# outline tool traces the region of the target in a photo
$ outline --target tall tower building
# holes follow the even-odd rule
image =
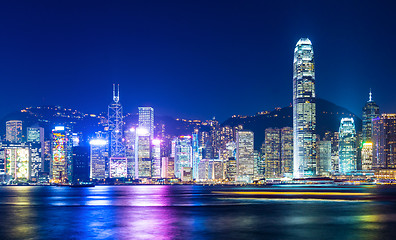
[[[139,107],[139,127],[147,129],[149,131],[149,135],[152,141],[154,138],[154,109],[151,107]]]
[[[285,177],[291,177],[293,174],[293,129],[289,127],[285,127],[281,129],[281,161],[282,175]]]
[[[21,143],[22,141],[22,121],[18,120],[11,120],[6,122],[6,141],[14,143]]]
[[[39,177],[39,174],[44,171],[44,128],[39,127],[35,128],[31,127],[27,128],[27,141],[29,145],[30,149],[31,158],[30,165],[30,169],[31,171],[30,176],[32,181],[37,181]]]
[[[378,117],[379,115],[379,107],[372,99],[372,94],[370,89],[369,98],[369,99],[363,108],[362,131],[363,129],[363,142],[371,142],[372,140],[372,121],[373,119]]]
[[[108,107],[108,126],[110,134],[110,157],[125,157],[125,147],[122,140],[123,136],[123,110],[122,106],[119,101],[119,85],[117,85],[117,92],[116,89],[115,84],[113,84],[113,101]]]
[[[254,133],[251,131],[238,131],[236,135],[236,150],[237,170],[237,174],[239,178],[243,178],[247,179],[248,178],[252,179],[254,172]]]
[[[265,178],[276,178],[281,177],[281,134],[280,129],[267,128],[265,131],[265,163],[266,167],[265,172]]]
[[[64,182],[72,182],[73,169],[72,146],[72,141],[71,137],[72,137],[71,131],[69,128],[62,126],[56,126],[52,132],[52,154],[51,171],[50,176],[53,182],[59,183]]]
[[[175,152],[174,169],[174,173],[177,179],[182,177],[183,168],[192,168],[193,162],[192,141],[192,137],[190,136],[180,136],[176,139],[175,144]]]
[[[89,142],[90,144],[90,178],[93,179],[98,179],[98,180],[107,178],[106,177],[106,160],[108,156],[107,145],[108,147],[108,142],[106,139],[102,138],[94,138]]]
[[[124,126],[123,117],[123,110],[122,106],[119,101],[119,85],[117,85],[117,92],[116,89],[115,84],[113,84],[113,101],[108,107],[108,123],[110,142],[110,178],[127,178],[127,161],[125,149],[125,146],[123,142],[123,124]]]
[[[390,169],[396,169],[396,114],[381,114],[380,117],[373,119],[373,137],[372,135],[373,143],[373,162],[372,166],[374,170],[383,168]]]
[[[301,38],[297,43],[294,51],[293,72],[293,131],[294,137],[293,144],[294,148],[293,157],[294,164],[293,173],[294,177],[307,177],[317,175],[316,153],[315,149],[316,145],[316,137],[315,133],[316,123],[316,108],[315,85],[314,53],[311,41],[307,38]]]
[[[342,118],[339,130],[339,171],[344,174],[353,171],[357,170],[357,164],[356,133],[355,126],[353,118]]]

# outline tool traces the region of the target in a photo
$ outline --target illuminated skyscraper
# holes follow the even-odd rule
[[[363,108],[362,131],[363,129],[363,142],[373,141],[372,140],[372,121],[373,119],[378,117],[379,115],[379,106],[372,100],[372,96],[371,89],[369,95],[369,99],[368,101]]]
[[[355,126],[353,118],[342,118],[339,130],[339,171],[345,174],[357,170],[357,164],[356,160],[357,156],[356,141],[356,133]]]
[[[152,158],[151,177],[154,178],[160,178],[161,176],[161,140],[159,139],[153,139],[152,142]]]
[[[139,127],[147,129],[149,131],[149,135],[152,141],[154,138],[154,109],[151,107],[139,107]]]
[[[322,176],[329,176],[332,170],[331,163],[332,158],[331,160],[332,153],[331,155],[331,141],[320,141],[316,143],[318,144],[317,145],[318,153],[317,151],[318,161],[318,174]]]
[[[281,129],[281,172],[284,177],[291,177],[293,174],[293,129],[289,127],[285,127]]]
[[[181,176],[183,168],[191,168],[192,166],[192,141],[191,136],[180,136],[176,139],[175,144],[175,154],[174,169],[175,169],[174,173],[176,178],[181,178]]]
[[[372,170],[373,156],[373,143],[371,142],[364,142],[362,148],[361,154],[362,162],[362,170]]]
[[[124,126],[123,117],[123,110],[122,106],[119,101],[119,85],[117,85],[117,92],[114,83],[113,88],[113,101],[108,107],[108,125],[110,136],[110,172],[110,178],[127,178],[127,161],[125,149],[125,146],[123,142],[123,124]]]
[[[147,129],[142,127],[138,127],[136,130],[135,151],[135,178],[149,178],[151,177],[152,169],[152,163],[151,146],[150,133]]]
[[[93,179],[98,179],[98,180],[107,178],[106,177],[106,161],[108,157],[108,152],[107,150],[108,142],[106,139],[102,138],[95,138],[90,141],[90,178]]]
[[[268,178],[274,178],[281,177],[281,136],[280,131],[279,129],[267,128],[265,131],[265,163],[266,167],[265,172],[265,177]]]
[[[236,150],[237,170],[237,174],[239,178],[247,179],[251,179],[253,177],[254,171],[254,133],[251,131],[238,131],[236,135]]]
[[[31,180],[36,181],[37,181],[40,173],[44,171],[44,129],[40,127],[36,127],[38,128],[27,128],[27,141],[29,144],[31,158],[30,165],[30,174]]]
[[[72,138],[71,140],[72,135],[70,129],[63,126],[56,126],[52,132],[52,156],[51,169],[50,176],[53,182],[58,182],[56,183],[65,182],[72,182],[72,172],[73,168],[72,163]]]
[[[22,141],[22,121],[18,120],[11,120],[6,122],[6,141],[14,143],[21,143]]]
[[[26,181],[30,179],[30,155],[29,146],[24,143],[8,143],[3,145],[5,152],[6,174],[9,179],[20,181]]]
[[[115,84],[113,84],[113,101],[108,107],[108,126],[110,134],[110,157],[114,157],[121,158],[125,157],[125,147],[122,140],[123,138],[123,124],[124,126],[123,117],[123,110],[122,106],[119,101],[119,85],[117,85],[117,93],[116,91]]]
[[[294,51],[293,72],[293,115],[294,153],[294,164],[293,173],[294,177],[307,177],[317,175],[316,156],[315,148],[316,146],[316,137],[315,133],[316,125],[315,75],[314,60],[314,54],[311,41],[307,38],[301,38],[297,43]]]
[[[373,169],[382,169],[380,168],[392,169],[396,168],[396,114],[382,114],[377,118],[373,119],[373,137],[372,135],[373,143]]]

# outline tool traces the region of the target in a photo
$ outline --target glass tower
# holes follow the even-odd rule
[[[342,118],[339,130],[339,171],[342,173],[346,173],[357,170],[356,151],[356,135],[355,126],[353,118]]]
[[[315,135],[316,121],[315,78],[314,57],[313,48],[311,42],[308,38],[301,38],[297,43],[294,51],[293,72],[293,132],[294,136],[293,145],[294,147],[293,156],[293,173],[294,177],[307,177],[317,175],[316,157],[316,153],[315,149],[316,145],[316,137]]]
[[[372,99],[372,94],[370,89],[369,98],[369,99],[363,108],[363,117],[362,121],[363,135],[363,142],[371,142],[372,140],[372,120],[375,118],[379,117],[379,107]]]

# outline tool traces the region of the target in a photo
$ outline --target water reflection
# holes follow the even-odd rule
[[[396,207],[390,199],[394,199],[396,190],[376,188],[375,191],[368,188],[358,188],[350,191],[375,194],[386,193],[386,201],[345,201],[297,199],[264,199],[252,196],[239,198],[225,197],[214,192],[223,191],[236,192],[247,191],[260,191],[260,188],[185,186],[98,186],[94,188],[38,187],[0,187],[0,225],[0,236],[4,239],[56,239],[60,238],[77,239],[182,239],[223,238],[240,239],[248,238],[259,239],[265,237],[271,239],[386,239],[396,234]],[[300,189],[289,189],[282,187],[280,191],[303,191]],[[324,189],[325,192],[333,191],[342,192],[346,189]]]

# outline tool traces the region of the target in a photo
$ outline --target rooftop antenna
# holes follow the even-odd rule
[[[369,102],[372,102],[372,92],[370,87],[369,98]]]
[[[119,84],[117,84],[117,96],[116,93],[115,84],[113,84],[113,98],[114,102],[118,103],[119,101]]]

